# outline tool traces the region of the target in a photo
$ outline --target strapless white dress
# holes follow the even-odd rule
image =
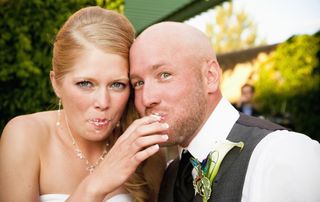
[[[66,194],[44,194],[46,195],[41,195],[39,199],[40,202],[64,202],[70,196]],[[133,197],[129,194],[118,194],[105,201],[106,202],[131,202],[133,201]]]

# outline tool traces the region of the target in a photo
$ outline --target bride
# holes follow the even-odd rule
[[[115,12],[96,7],[87,7],[73,14],[66,22],[57,34],[54,44],[53,52],[52,69],[50,76],[53,88],[59,100],[59,107],[57,111],[45,111],[13,118],[6,126],[2,134],[0,145],[0,201],[22,201],[26,202],[43,201],[106,201],[110,202],[121,201],[155,201],[165,166],[164,156],[159,149],[158,144],[167,141],[168,137],[165,133],[169,125],[161,122],[161,117],[154,115],[135,120],[131,125],[127,127],[135,118],[133,108],[129,101],[130,93],[128,56],[130,47],[134,39],[134,30],[129,21],[123,16]]]

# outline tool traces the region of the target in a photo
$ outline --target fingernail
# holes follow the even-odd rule
[[[162,139],[167,140],[168,140],[168,135],[162,135]]]
[[[159,115],[153,114],[150,116],[156,118],[156,120],[161,120],[161,116]]]
[[[169,127],[169,125],[167,123],[163,123],[162,126],[163,128],[168,129]]]
[[[160,149],[159,148],[159,145],[157,144],[152,146],[154,147],[153,148],[156,150]]]

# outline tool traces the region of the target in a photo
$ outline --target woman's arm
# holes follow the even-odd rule
[[[39,201],[39,176],[40,164],[38,146],[39,141],[33,129],[35,123],[27,115],[14,118],[7,124],[3,131],[0,142],[0,201],[21,202],[19,201],[30,202]]]

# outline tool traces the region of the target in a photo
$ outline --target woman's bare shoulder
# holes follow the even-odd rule
[[[54,111],[44,111],[46,112],[41,112],[30,114],[17,116],[10,120],[5,127],[2,133],[1,138],[1,143],[10,141],[16,142],[17,145],[22,142],[24,144],[28,144],[28,142],[32,142],[33,146],[38,143],[47,138],[50,134],[50,130],[52,123],[54,115]]]
[[[50,120],[53,113],[51,112],[41,112],[32,114],[18,116],[9,121],[5,127],[1,136],[0,143],[0,176],[1,180],[0,184],[3,189],[1,194],[6,193],[3,197],[10,193],[15,194],[20,193],[18,194],[24,193],[28,190],[31,190],[37,195],[39,183],[39,177],[41,161],[40,158],[41,150],[47,141],[50,129]],[[15,186],[15,190],[11,188]]]

